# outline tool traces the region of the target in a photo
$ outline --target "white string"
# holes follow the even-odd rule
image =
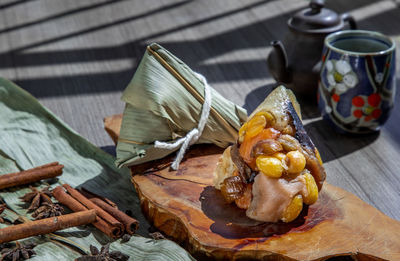
[[[172,169],[177,170],[179,167],[180,162],[181,162],[188,147],[196,143],[202,134],[206,123],[208,119],[211,107],[211,88],[207,82],[206,78],[202,75],[198,73],[194,73],[204,84],[205,89],[204,98],[204,102],[199,122],[197,127],[188,132],[184,137],[178,139],[171,143],[163,142],[159,141],[155,141],[154,147],[159,148],[172,150],[177,148],[181,146],[177,156],[171,166]]]

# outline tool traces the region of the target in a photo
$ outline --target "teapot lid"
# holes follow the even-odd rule
[[[343,26],[343,22],[339,15],[335,12],[331,10],[324,7],[324,0],[311,0],[308,8],[307,8],[296,13],[293,17],[289,19],[288,23],[289,27],[297,31],[309,33],[328,33],[339,30]]]

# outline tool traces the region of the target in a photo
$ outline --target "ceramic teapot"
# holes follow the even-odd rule
[[[273,48],[268,57],[267,62],[270,72],[277,81],[284,84],[300,95],[315,96],[318,85],[320,67],[320,63],[324,40],[328,34],[344,29],[348,22],[350,29],[356,29],[356,24],[354,18],[347,13],[340,15],[333,11],[324,7],[324,0],[311,0],[308,8],[298,12],[292,17],[288,21],[289,32],[286,36],[283,41],[272,41],[271,44]]]

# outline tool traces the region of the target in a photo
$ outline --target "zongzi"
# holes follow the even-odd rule
[[[247,119],[247,111],[226,99],[208,85],[206,81],[175,56],[157,44],[151,44],[147,48],[132,80],[124,92],[122,98],[126,105],[123,115],[121,128],[117,146],[117,166],[130,166],[162,158],[181,148],[173,146],[158,147],[156,141],[166,144],[172,144],[185,137],[195,128],[201,129],[199,137],[195,139],[195,143],[213,143],[220,147],[225,148],[236,141],[239,128]],[[203,128],[199,128],[207,98],[207,89],[210,95],[209,111]]]
[[[272,92],[258,108],[250,115],[249,119],[240,129],[237,143],[227,148],[222,155],[217,165],[214,177],[214,184],[221,192],[226,201],[235,202],[238,207],[246,210],[246,216],[256,220],[266,222],[276,222],[280,220],[287,222],[293,221],[300,213],[303,207],[303,203],[309,205],[314,204],[318,198],[318,193],[321,188],[326,176],[318,151],[315,147],[304,129],[300,117],[300,108],[292,92],[281,85]]]

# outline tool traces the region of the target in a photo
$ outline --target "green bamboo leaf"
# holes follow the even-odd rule
[[[14,223],[18,220],[22,221],[21,218],[21,216],[16,213],[15,212],[10,210],[6,208],[0,215],[2,218],[13,224]]]
[[[65,166],[63,174],[52,187],[65,183],[75,187],[83,186],[116,202],[122,210],[130,209],[140,222],[139,234],[144,235],[148,234],[149,225],[141,212],[139,200],[130,181],[129,170],[125,168],[121,169],[116,168],[114,164],[115,158],[101,150],[80,136],[43,106],[32,96],[14,84],[0,77],[0,175],[27,169],[54,161],[58,161]],[[73,260],[81,255],[82,250],[87,251],[92,243],[98,247],[112,241],[111,249],[119,249],[130,256],[130,260],[148,260],[155,259],[157,255],[166,258],[163,260],[194,260],[188,253],[172,241],[166,240],[160,242],[137,236],[133,237],[128,243],[122,243],[118,240],[113,242],[110,238],[90,225],[66,229],[50,235],[33,237],[23,240],[32,241],[39,245],[34,250],[38,253],[32,260]],[[19,215],[29,219],[31,214],[26,212],[27,206],[18,198],[30,191],[29,185],[0,190],[0,196],[11,210],[17,214],[13,216],[8,211],[2,212],[7,219],[14,220]],[[32,185],[41,187],[47,185],[42,182]],[[1,223],[2,227],[7,225]]]

